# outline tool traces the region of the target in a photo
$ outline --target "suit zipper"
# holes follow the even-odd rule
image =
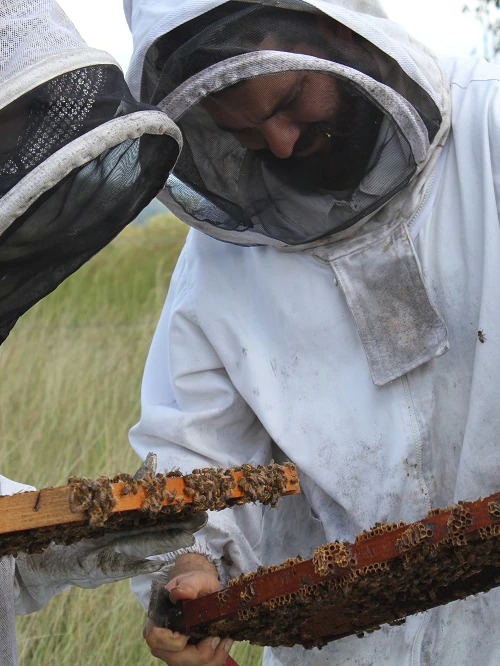
[[[431,505],[428,487],[425,480],[423,468],[423,447],[413,399],[409,382],[408,375],[404,375],[401,379],[402,382],[411,423],[416,454],[416,465],[417,477],[427,511],[431,509]],[[421,666],[421,655],[422,645],[427,627],[430,620],[430,610],[423,615],[421,624],[414,638],[411,653],[411,666]]]

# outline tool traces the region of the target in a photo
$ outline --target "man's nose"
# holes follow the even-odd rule
[[[301,133],[300,125],[289,120],[290,119],[273,117],[265,123],[262,131],[264,138],[270,151],[277,157],[283,159],[289,158],[292,155],[295,144],[299,138]]]

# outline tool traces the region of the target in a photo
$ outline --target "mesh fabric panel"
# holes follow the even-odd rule
[[[6,0],[0,3],[0,281],[0,343],[5,339],[18,317],[52,290],[106,244],[146,206],[162,187],[178,154],[180,137],[177,127],[156,108],[137,102],[131,95],[120,70],[108,54],[88,48],[55,0]]]
[[[72,49],[80,49],[86,45],[72,24],[58,5],[54,0],[4,0],[0,5],[0,81],[4,81],[44,58]]]
[[[172,161],[171,155],[177,151],[177,143],[171,137],[145,135],[139,139],[127,141],[103,153],[100,157],[72,172],[54,188],[38,199],[0,238],[0,343],[5,339],[19,316],[56,287],[110,241],[157,193],[167,178]]]
[[[383,92],[376,100],[355,77],[322,74],[290,67],[291,77],[301,79],[304,89],[295,96],[292,83],[283,96],[279,82],[284,70],[267,68],[225,78],[225,67],[261,52],[275,52],[277,61],[302,55],[316,57],[326,64],[335,63],[393,90],[422,126],[428,146],[439,131],[441,116],[433,100],[393,60],[364,39],[351,33],[327,16],[307,11],[293,11],[254,3],[228,2],[156,39],[146,54],[142,83],[142,97],[168,110],[182,129],[185,147],[168,183],[169,196],[194,220],[231,232],[252,232],[293,246],[311,242],[350,227],[380,207],[406,185],[416,171],[420,158],[414,154],[411,141],[394,118],[393,109],[382,102]],[[276,154],[264,131],[267,122],[275,118],[282,123],[282,144],[293,126],[301,127],[291,154]],[[197,82],[204,97],[177,116],[173,100],[188,82]],[[265,107],[258,100],[274,98],[278,104]],[[205,74],[214,71],[210,81]],[[254,85],[259,76],[262,83]]]
[[[104,246],[148,204],[163,186],[178,153],[178,143],[166,128],[161,135],[154,126],[160,113],[154,107],[138,103],[132,98],[120,70],[115,65],[101,64],[68,71],[30,90],[0,111],[0,343],[4,340],[20,315],[51,291]],[[45,169],[42,184],[49,188],[35,191],[28,181],[39,169]],[[17,217],[5,212],[12,209],[12,200],[17,203]],[[76,152],[77,139],[81,148]],[[139,138],[129,138],[130,132]],[[73,157],[65,161],[63,155]]]
[[[354,36],[355,44],[338,37],[331,41],[325,31],[336,22],[332,19],[311,12],[311,6],[296,2],[304,11],[295,11],[253,3],[230,1],[182,25],[154,41],[145,56],[140,99],[149,103],[158,104],[180,84],[209,66],[232,57],[264,48],[263,40],[274,34],[280,43],[274,48],[288,52],[307,53],[304,49],[306,45],[321,48],[329,52],[322,57],[359,70],[386,84],[399,93],[416,108],[428,130],[431,143],[439,128],[442,117],[435,103],[401,68],[397,62],[358,35]]]
[[[305,131],[296,143],[307,146],[312,142],[319,140],[323,154],[282,159],[274,157],[269,150],[247,150],[232,133],[219,129],[210,114],[200,105],[194,106],[178,120],[184,135],[184,149],[167,184],[172,197],[192,217],[220,229],[243,232],[247,230],[294,245],[303,244],[347,228],[380,206],[406,184],[416,170],[416,164],[410,145],[393,120],[347,82],[322,74],[327,79],[340,86],[349,103],[345,122],[358,119],[347,137],[328,137],[330,126],[328,119]],[[273,76],[260,78],[270,86],[268,97],[273,98]],[[233,110],[230,96],[227,101],[229,111]],[[298,77],[311,75],[298,71]],[[224,94],[218,97],[224,107]]]
[[[99,65],[70,71],[37,87],[0,111],[0,126],[2,130],[0,137],[0,198],[28,173],[55,152],[78,137],[108,121],[136,111],[151,108],[145,105],[139,105],[131,96],[120,69],[109,65]]]

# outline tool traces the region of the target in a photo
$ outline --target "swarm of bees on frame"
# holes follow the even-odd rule
[[[317,548],[311,561],[315,579],[304,573],[305,569],[292,571],[304,559],[298,558],[239,577],[230,582],[229,588],[218,593],[221,604],[235,604],[238,610],[225,611],[225,618],[188,628],[191,636],[201,638],[210,635],[250,641],[259,645],[291,647],[298,644],[307,648],[322,647],[328,642],[350,635],[364,636],[380,628],[383,623],[395,626],[403,623],[406,616],[500,586],[500,500],[492,500],[487,506],[491,524],[474,530],[474,514],[469,502],[461,502],[445,509],[432,509],[425,520],[409,525],[404,523],[380,524],[358,536],[355,544],[335,542]],[[360,567],[357,562],[354,545],[397,530],[401,530],[393,543],[399,557],[374,562]],[[282,568],[290,586],[289,591],[269,599],[267,595],[273,584],[264,577]],[[436,540],[436,524],[434,518],[444,513],[448,514],[446,524],[440,523],[443,536]],[[258,589],[267,591],[265,598],[258,594]]]
[[[174,517],[184,514],[209,510],[218,511],[233,505],[241,505],[251,502],[258,502],[275,506],[287,487],[287,476],[282,466],[275,464],[267,466],[245,464],[237,467],[194,469],[191,474],[183,475],[178,469],[162,474],[147,472],[139,480],[127,474],[120,474],[111,479],[103,476],[96,481],[72,477],[69,481],[70,487],[70,502],[76,512],[82,512],[87,515],[90,526],[103,527],[109,519],[116,504],[111,487],[111,483],[123,483],[122,495],[136,494],[142,489],[146,496],[140,508],[142,512],[154,517],[161,513]],[[168,478],[182,477],[185,484],[183,495],[192,500],[188,502],[175,491],[170,492],[167,487]],[[237,486],[245,493],[242,497],[233,498],[233,490],[236,485],[234,472],[243,472]],[[295,467],[289,463],[287,467],[295,471]]]
[[[101,477],[96,480],[80,478],[73,476],[67,481],[70,487],[69,496],[69,503],[74,506],[74,513],[88,514],[89,525],[93,527],[102,527],[109,518],[113,509],[117,503],[113,493],[110,479],[106,477]]]
[[[3,535],[0,541],[0,555],[15,554],[20,551],[33,553],[42,551],[52,542],[69,544],[84,538],[98,537],[112,531],[134,529],[188,519],[194,513],[207,510],[219,511],[231,506],[257,501],[274,507],[287,488],[288,480],[285,468],[294,472],[290,483],[299,483],[295,467],[291,462],[284,465],[254,466],[249,464],[228,468],[213,468],[195,469],[191,474],[183,475],[178,469],[160,475],[148,470],[140,479],[127,474],[119,474],[111,478],[102,476],[95,480],[73,476],[68,480],[69,488],[68,499],[73,512],[82,514],[85,524],[70,523]],[[117,503],[112,484],[122,483],[121,495],[136,495],[143,490],[145,497],[139,510],[123,512],[115,510]],[[168,491],[168,479],[182,477],[186,486],[182,493]],[[244,495],[233,499],[233,491],[237,484]],[[234,472],[242,472],[237,483],[234,478]]]

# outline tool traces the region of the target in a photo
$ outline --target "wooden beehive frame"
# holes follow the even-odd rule
[[[156,585],[156,609],[163,608],[163,618],[153,607],[150,614],[158,623],[198,639],[208,635],[225,636],[262,645],[320,647],[331,641],[350,635],[373,631],[385,623],[400,624],[409,615],[490,589],[500,584],[500,493],[474,503],[463,502],[443,510],[433,510],[421,521],[408,525],[404,523],[380,525],[358,536],[354,544],[334,542],[318,548],[311,560],[297,559],[235,579],[229,588],[202,598],[173,606]]]
[[[301,492],[295,467],[291,464],[254,467],[250,465],[224,470],[198,470],[188,476],[152,474],[137,482],[127,475],[121,475],[113,480],[103,477],[95,481],[76,479],[67,486],[47,488],[41,490],[0,497],[0,555],[26,550],[36,552],[52,541],[68,543],[83,537],[100,536],[108,530],[126,529],[163,522],[180,521],[197,511],[222,508],[251,501],[275,502],[277,497]],[[215,499],[197,491],[210,481],[212,487],[217,489],[217,484],[210,479],[224,478],[224,495]],[[88,494],[95,493],[94,504],[106,504],[106,511],[100,513],[98,522],[94,519],[91,506],[81,501],[82,489]],[[265,486],[271,479],[279,481],[268,493]]]

